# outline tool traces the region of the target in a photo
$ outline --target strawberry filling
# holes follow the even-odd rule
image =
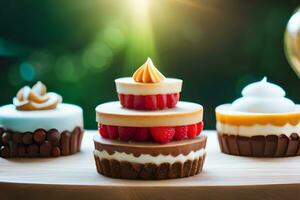
[[[138,95],[122,94],[118,94],[121,105],[126,108],[138,110],[160,110],[168,108],[172,108],[175,107],[178,101],[180,96],[179,93],[174,93],[170,94],[166,94],[148,95]]]
[[[197,136],[199,136],[202,131],[204,126],[203,122],[198,122],[200,123],[183,126],[177,126],[171,127],[173,126],[155,127],[135,127],[113,126],[100,124],[98,129],[101,136],[105,138],[124,141],[151,142],[162,143],[168,143],[172,141],[175,141],[187,139],[192,139]]]

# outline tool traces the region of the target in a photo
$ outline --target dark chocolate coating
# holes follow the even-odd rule
[[[13,142],[9,144],[11,153],[11,157],[18,157],[18,144],[14,142]]]
[[[45,142],[41,144],[40,149],[40,155],[43,157],[49,157],[51,155],[52,149],[52,144],[50,142],[46,141]]]
[[[46,134],[45,130],[41,129],[37,129],[34,133],[33,138],[36,143],[41,144],[44,142],[46,138]]]
[[[26,147],[23,145],[19,145],[18,148],[18,156],[21,157],[25,157],[26,155]]]
[[[133,163],[125,161],[122,161],[103,159],[100,160],[98,156],[94,156],[96,166],[98,173],[108,177],[126,179],[139,179],[150,180],[169,179],[186,177],[193,176],[201,172],[202,170],[205,159],[205,155],[193,160],[188,160],[183,163],[178,162],[173,164],[167,163],[163,163],[159,165],[152,163],[141,164],[137,163]]]
[[[1,126],[0,129],[0,146],[2,143],[2,136],[4,132],[4,130]]]
[[[2,130],[0,127],[0,147],[2,150],[4,156],[0,153],[0,157],[51,157],[57,157],[61,155],[70,155],[80,151],[81,142],[83,137],[84,131],[81,127],[77,127],[71,132],[65,130],[62,134],[55,129],[50,129],[48,132],[43,129],[37,129],[34,133],[28,132],[21,133],[17,132]]]
[[[71,135],[69,131],[64,131],[61,135],[61,154],[64,155],[69,155],[70,153],[70,141]]]
[[[282,157],[295,156],[300,155],[300,138],[297,133],[293,133],[288,137],[285,135],[278,135],[280,136],[269,134],[271,135],[263,136],[259,135],[250,137],[238,136],[234,135],[230,135],[223,133],[218,133],[218,138],[221,151],[226,154],[242,156],[259,157]]]
[[[28,145],[33,143],[33,133],[27,132],[23,135],[22,142],[22,143]]]
[[[81,145],[83,137],[84,131],[82,127],[76,127],[74,131],[79,131],[78,140],[77,148],[77,152],[79,152],[81,148]]]
[[[57,146],[59,145],[60,138],[61,136],[59,132],[55,129],[52,129],[48,131],[47,134],[47,139],[50,143],[51,142],[52,145]]]
[[[192,151],[196,151],[205,148],[207,140],[207,136],[194,137],[194,139],[190,139],[173,142],[163,145],[155,143],[151,143],[131,142],[131,143],[112,140],[101,138],[98,134],[94,138],[95,149],[100,151],[104,150],[111,155],[116,152],[124,152],[128,154],[132,154],[137,157],[142,154],[148,154],[153,156],[162,155],[168,155],[177,156],[181,154],[188,155]]]
[[[12,133],[12,138],[13,142],[18,143],[18,144],[22,143],[22,138],[24,134],[18,133],[14,133],[13,135]]]
[[[52,152],[51,150],[51,155],[54,157],[59,157],[61,155],[61,151],[59,147],[53,147]]]
[[[2,146],[0,149],[1,157],[5,158],[9,158],[10,156],[10,148],[7,146]]]
[[[70,140],[70,154],[73,154],[77,152],[78,148],[79,133],[78,130],[75,129],[71,135]]]
[[[36,144],[32,144],[28,146],[27,149],[27,153],[29,157],[37,157],[39,154],[39,146]]]
[[[4,132],[2,135],[2,143],[5,144],[9,144],[7,143],[11,140],[12,136],[11,133],[7,132]]]

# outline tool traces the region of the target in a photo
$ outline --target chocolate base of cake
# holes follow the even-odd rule
[[[108,177],[126,179],[134,179],[155,180],[168,179],[188,177],[193,176],[201,172],[202,170],[205,159],[205,154],[194,161],[189,160],[183,163],[177,162],[173,164],[167,163],[163,163],[159,165],[152,163],[141,164],[137,163],[133,163],[125,161],[112,160],[106,159],[101,159],[97,156],[93,156],[95,157],[96,166],[98,173]]]
[[[66,131],[60,133],[57,129],[51,129],[47,131],[43,129],[38,129],[33,132],[27,132],[21,133],[8,130],[0,129],[0,157],[6,158],[21,157],[54,157],[65,156],[73,154],[80,151],[81,144],[84,132],[84,130],[80,127],[76,127],[72,132]]]
[[[227,134],[218,132],[218,138],[221,151],[226,154],[242,156],[259,157],[284,157],[295,156],[300,155],[300,138],[298,134],[292,133],[289,137],[285,135],[278,135],[280,136],[269,134],[271,135],[263,136],[260,135],[256,136],[248,137],[232,135]]]

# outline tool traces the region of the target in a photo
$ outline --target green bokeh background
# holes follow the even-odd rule
[[[168,77],[176,77],[184,80],[183,89],[181,100],[196,102],[202,104],[205,109],[205,121],[207,129],[213,129],[215,125],[214,109],[217,105],[231,101],[240,96],[241,89],[250,82],[259,80],[264,76],[285,88],[288,96],[296,102],[300,101],[300,81],[289,65],[284,54],[283,36],[287,21],[300,3],[295,0],[276,1],[242,0],[152,0],[149,6],[147,19],[139,16],[133,8],[131,0],[45,0],[41,1],[29,0],[2,0],[0,6],[0,105],[11,103],[18,89],[24,85],[33,85],[37,80],[41,80],[47,85],[49,90],[57,92],[63,96],[64,102],[73,103],[81,106],[84,110],[85,126],[89,129],[96,128],[94,108],[98,104],[117,99],[114,82],[115,77],[129,76],[145,61],[147,56],[151,56],[156,66]]]

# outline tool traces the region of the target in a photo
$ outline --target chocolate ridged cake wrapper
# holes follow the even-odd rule
[[[218,138],[221,151],[226,154],[242,156],[259,157],[284,157],[295,156],[300,155],[300,139],[298,134],[294,133],[289,136],[283,135],[272,135],[272,134],[265,136],[256,136],[248,137],[232,135],[218,132]]]
[[[22,133],[11,131],[7,131],[1,128],[0,135],[0,157],[8,158],[19,157],[54,157],[71,155],[80,151],[84,131],[81,127],[77,127],[72,131],[68,131],[60,132],[55,129],[52,129],[47,131],[43,129],[38,129],[34,132],[26,132]]]
[[[98,156],[94,155],[96,166],[98,173],[102,174],[102,175],[114,178],[129,179],[136,179],[153,180],[166,179],[181,178],[195,175],[201,172],[202,170],[205,159],[205,153],[204,155],[194,160],[188,160],[183,163],[177,162],[172,164],[168,163],[163,163],[159,165],[152,163],[141,164],[139,163],[133,163],[125,161],[120,161],[113,159],[100,159]]]

